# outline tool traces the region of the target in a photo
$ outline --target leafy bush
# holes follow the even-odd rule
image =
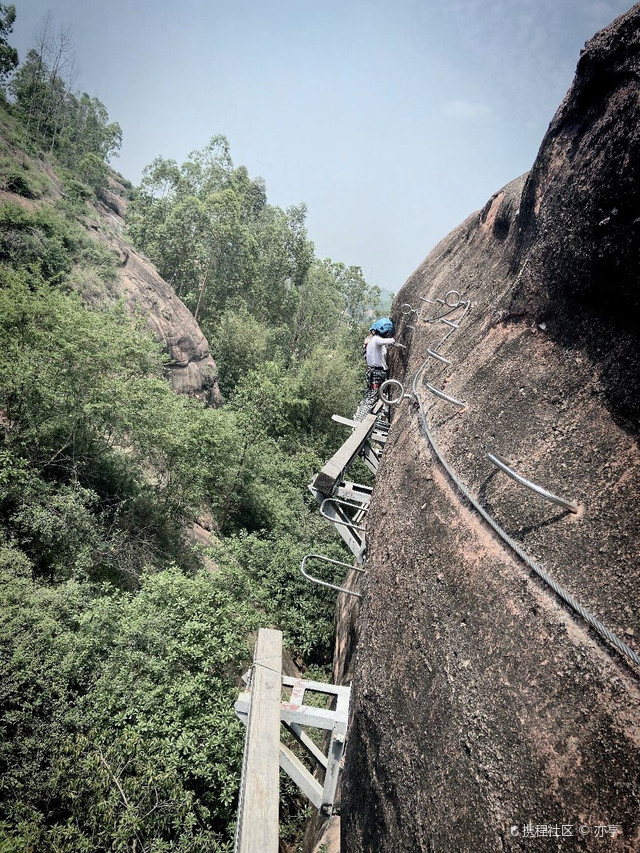
[[[88,236],[84,229],[49,207],[30,212],[14,204],[7,203],[0,205],[0,264],[16,269],[24,269],[52,284],[61,284],[66,281],[74,263],[83,263],[96,269],[103,279],[113,279],[115,263],[113,255],[102,245]]]
[[[86,309],[75,295],[52,290],[33,279],[12,273],[0,295],[0,343],[13,369],[0,375],[0,407],[5,450],[0,460],[0,475],[7,485],[0,501],[0,518],[40,573],[56,577],[109,574],[131,585],[145,564],[170,559],[183,550],[179,531],[185,511],[191,506],[190,488],[193,478],[193,463],[183,442],[193,413],[201,409],[198,403],[174,395],[163,377],[164,357],[148,332],[133,327],[122,306],[98,312]]]
[[[103,159],[93,152],[89,152],[83,156],[77,165],[76,171],[81,180],[92,189],[96,196],[101,198],[108,187],[109,170]]]
[[[301,560],[310,549],[310,542],[294,538],[292,534],[268,535],[240,533],[226,540],[225,548],[236,564],[235,573],[229,568],[243,590],[242,595],[252,602],[263,614],[262,624],[275,624],[283,631],[286,644],[301,661],[327,665],[333,655],[333,621],[335,605],[335,592],[309,583],[300,572]],[[321,550],[326,556],[339,560],[345,560],[344,552],[337,540],[323,542]],[[328,567],[322,576],[331,582],[341,583],[345,569]],[[224,565],[228,557],[217,552],[216,559]]]
[[[64,178],[63,183],[63,188],[67,196],[71,199],[76,201],[79,200],[83,202],[91,198],[93,194],[90,187],[84,182],[80,180],[71,173],[67,173]],[[82,210],[81,206],[78,210]]]
[[[0,575],[0,597],[5,618],[0,628],[0,689],[2,697],[0,756],[0,842],[3,850],[75,851],[130,850],[208,851],[226,851],[232,833],[244,735],[231,707],[237,690],[229,676],[242,670],[251,658],[245,639],[257,620],[249,604],[236,601],[223,578],[202,572],[191,579],[171,570],[145,578],[139,594],[131,596],[106,588],[93,595],[87,586],[71,582],[44,588],[27,579]]]
[[[36,172],[24,158],[20,163],[14,158],[2,157],[0,161],[0,188],[30,199],[40,198],[45,194],[50,184],[48,178],[41,172]]]

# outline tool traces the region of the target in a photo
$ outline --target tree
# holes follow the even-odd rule
[[[47,69],[41,53],[34,49],[30,49],[25,60],[14,76],[9,86],[10,91],[16,103],[17,110],[24,120],[26,129],[28,133],[35,127],[35,116],[39,115],[44,109],[44,105],[47,93],[47,86],[46,81]]]
[[[107,110],[100,100],[85,93],[77,94],[72,91],[77,71],[69,31],[61,27],[56,37],[52,36],[52,16],[48,13],[41,26],[35,48],[30,49],[25,61],[16,72],[9,86],[18,112],[24,119],[27,131],[40,143],[46,144],[51,152],[56,151],[67,165],[73,167],[87,155],[92,154],[105,161],[118,152],[122,141],[122,132],[118,122],[110,122]]]
[[[300,288],[313,257],[313,248],[307,237],[304,224],[306,209],[303,204],[285,211],[267,204],[265,187],[262,178],[251,179],[245,167],[233,168],[227,138],[216,135],[203,151],[191,153],[187,161],[179,167],[174,161],[158,158],[145,170],[138,198],[129,206],[128,217],[131,236],[151,258],[196,315],[206,334],[215,334],[215,327],[209,328],[209,318],[217,317],[227,306],[243,300],[258,321],[272,325],[290,323],[297,304],[296,291]]]
[[[108,180],[109,172],[108,168],[102,159],[96,153],[86,153],[78,163],[77,168],[77,174],[84,183],[91,187],[98,197],[102,197],[108,186]]]
[[[249,371],[257,368],[262,363],[267,360],[269,340],[268,327],[257,319],[248,309],[245,302],[238,304],[232,304],[220,315],[217,325],[217,335],[210,337],[210,344],[218,369],[221,392],[226,396],[230,395],[241,380]]]
[[[294,318],[290,348],[292,355],[301,362],[315,347],[321,344],[326,346],[339,340],[341,318],[344,308],[344,302],[330,262],[316,260],[311,266],[298,293],[298,303]]]
[[[9,75],[18,65],[18,55],[17,50],[9,45],[7,41],[7,37],[12,31],[16,16],[15,6],[0,4],[0,85],[4,86],[6,80]]]
[[[122,142],[122,132],[118,122],[110,122],[107,110],[103,103],[96,97],[90,97],[87,93],[83,93],[75,103],[75,116],[70,116],[75,120],[70,129],[73,134],[69,140],[76,156],[80,157],[88,153],[95,154],[105,161],[118,152]]]

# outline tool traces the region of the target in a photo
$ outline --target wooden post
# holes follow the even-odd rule
[[[256,645],[251,683],[251,698],[247,725],[245,754],[238,820],[237,853],[278,853],[279,841],[279,764],[282,678],[282,631],[260,628]]]

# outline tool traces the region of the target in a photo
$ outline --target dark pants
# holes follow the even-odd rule
[[[369,367],[366,374],[367,388],[363,398],[358,407],[354,416],[354,420],[361,421],[372,411],[379,398],[379,387],[388,377],[389,371],[381,368],[373,367]]]
[[[389,371],[378,367],[369,367],[367,371],[367,386],[369,390],[378,391],[380,385],[389,378]]]

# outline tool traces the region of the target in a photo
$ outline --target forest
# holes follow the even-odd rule
[[[257,627],[279,627],[293,661],[310,677],[330,680],[335,595],[304,580],[298,569],[303,555],[313,550],[343,560],[346,554],[332,527],[321,520],[306,484],[341,441],[330,414],[352,415],[363,389],[360,346],[372,313],[380,308],[380,291],[366,283],[360,268],[317,257],[306,228],[304,203],[283,210],[268,203],[265,182],[232,162],[229,142],[220,134],[181,164],[159,157],[149,164],[137,188],[113,171],[109,161],[119,150],[123,134],[99,99],[74,89],[73,45],[48,17],[34,46],[21,61],[9,40],[17,9],[0,3],[0,337],[5,367],[0,375],[0,581],[3,615],[0,631],[0,853],[120,851],[231,851],[245,731],[232,710],[241,674],[249,667]],[[125,186],[128,241],[147,255],[193,313],[211,345],[224,402],[216,407],[170,390],[166,357],[142,318],[133,316],[117,293],[118,261],[87,227],[95,205],[117,186]],[[306,813],[301,796],[284,783],[280,831],[294,851]],[[185,534],[194,521],[206,521],[212,545],[195,545]]]

